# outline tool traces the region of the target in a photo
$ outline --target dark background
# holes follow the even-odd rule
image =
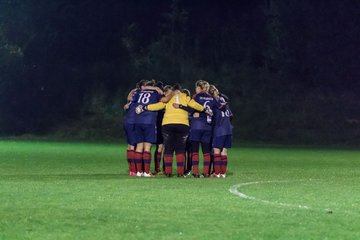
[[[141,79],[156,79],[168,84],[178,82],[193,91],[195,80],[203,79],[215,84],[221,91],[229,96],[231,107],[234,113],[235,137],[240,140],[290,143],[343,144],[358,144],[360,137],[360,0],[302,0],[278,1],[272,0],[250,1],[214,0],[53,0],[0,0],[0,136],[10,136],[28,134],[91,138],[122,137],[122,109],[127,93]]]

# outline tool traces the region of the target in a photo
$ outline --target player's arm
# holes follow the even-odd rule
[[[196,111],[201,112],[205,110],[205,109],[201,104],[197,103],[194,99],[190,99],[190,97],[186,97],[187,105],[187,106],[181,104],[173,103],[173,107],[175,108],[179,108],[189,112],[192,113]]]
[[[213,114],[212,110],[209,108],[205,108],[201,105],[196,102],[195,102],[196,104],[194,105],[191,104],[187,106],[180,104],[173,103],[173,107],[176,108],[178,108],[186,111],[192,114],[195,114],[193,115],[195,118],[199,117],[199,112],[204,112],[208,115],[212,116]],[[199,105],[196,105],[197,103]],[[202,110],[199,109],[202,108]],[[191,107],[192,106],[194,107]]]
[[[187,100],[189,100],[187,104],[190,107],[196,110],[197,111],[201,112],[204,111],[204,107],[193,99],[190,99],[190,97],[187,97]]]
[[[146,110],[153,111],[157,111],[161,110],[165,108],[166,104],[162,102],[158,102],[158,103],[151,104],[144,106],[145,111]]]
[[[133,98],[134,92],[138,89],[134,88],[136,89],[132,89],[129,93],[127,97],[127,101],[130,102],[132,101],[132,96]]]
[[[126,103],[123,107],[125,111],[126,110],[129,109],[131,102]]]
[[[173,107],[177,109],[181,109],[190,113],[193,114],[196,110],[188,106],[180,105],[182,104],[173,103]]]
[[[138,114],[140,114],[146,110],[151,111],[158,111],[164,109],[166,104],[161,102],[156,103],[147,105],[143,106],[145,105],[139,105],[135,108],[135,112]]]

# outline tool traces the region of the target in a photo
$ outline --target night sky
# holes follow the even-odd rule
[[[235,138],[242,140],[277,142],[335,143],[357,143],[360,136],[360,2],[356,0],[283,1],[267,0],[260,1],[182,0],[115,0],[100,1],[88,0],[71,1],[67,0],[40,1],[2,0],[0,4],[0,132],[2,136],[61,133],[65,136],[87,131],[118,138],[122,136],[122,106],[126,101],[125,97],[139,79],[155,79],[168,84],[179,83],[193,92],[195,80],[204,79],[214,84],[229,97],[231,106],[234,112]]]

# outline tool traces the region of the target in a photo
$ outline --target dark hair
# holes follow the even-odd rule
[[[209,91],[208,91],[210,95],[214,96],[214,93],[217,92],[219,93],[219,90],[215,87],[216,86],[211,84],[209,88]]]
[[[162,90],[164,90],[164,86],[163,82],[159,81],[155,83],[155,87],[157,87],[161,89]]]
[[[181,90],[181,85],[177,83],[173,85],[172,88],[173,91],[177,90]]]
[[[180,91],[188,96],[190,96],[190,91],[187,89],[183,89]]]
[[[144,79],[140,80],[136,85],[136,88],[140,89],[143,85],[144,87],[148,81],[149,80]]]
[[[155,84],[155,80],[153,79],[151,80],[149,80],[143,85],[148,86],[154,86]]]

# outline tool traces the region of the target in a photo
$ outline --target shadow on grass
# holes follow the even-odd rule
[[[21,181],[26,180],[35,181],[58,180],[66,181],[79,180],[116,180],[137,179],[146,179],[144,178],[139,178],[129,177],[128,173],[120,173],[116,174],[112,173],[95,173],[91,174],[83,173],[79,173],[57,174],[42,174],[16,174],[0,175],[0,180],[8,180],[17,181],[15,180]],[[149,179],[170,179],[164,175],[158,175],[160,176],[155,176]],[[235,174],[232,172],[228,172],[226,176],[232,176]],[[174,178],[174,179],[178,178],[175,173],[169,178]],[[186,179],[198,179],[187,175]]]
[[[22,174],[4,175],[0,175],[0,179],[3,180],[36,180],[40,181],[47,180],[119,180],[128,178],[128,175],[124,173],[114,174],[103,174],[99,173],[95,174],[80,174],[72,173],[74,174],[68,173],[70,174]]]

